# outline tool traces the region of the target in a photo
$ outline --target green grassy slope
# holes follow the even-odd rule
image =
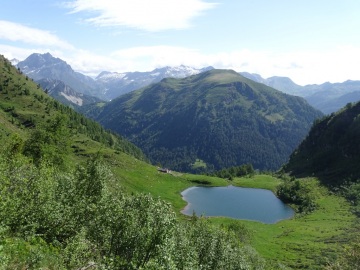
[[[45,94],[43,90],[30,79],[22,74],[11,65],[9,61],[1,56],[0,63],[0,124],[1,122],[0,131],[6,141],[6,136],[13,132],[17,132],[22,136],[27,137],[29,132],[35,127],[42,125],[57,115],[64,115],[68,120],[68,127],[75,141],[77,137],[85,137],[81,139],[97,142],[114,150],[124,152],[134,156],[140,159],[145,159],[143,153],[136,147],[121,137],[105,130],[97,123],[88,119],[80,114],[56,101],[52,98]],[[74,152],[81,152],[81,147],[74,145]]]

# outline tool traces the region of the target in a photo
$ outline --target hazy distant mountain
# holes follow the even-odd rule
[[[197,69],[190,67],[181,65],[177,67],[169,67],[159,68],[149,72],[128,72],[124,73],[110,72],[102,72],[97,76],[96,81],[103,90],[104,88],[104,94],[106,98],[110,100],[115,98],[121,95],[154,83],[158,82],[164,78],[172,77],[175,78],[183,78],[192,75],[198,74],[205,71],[213,69],[212,67],[208,67],[201,69]]]
[[[309,93],[305,98],[313,106],[317,108],[323,112],[327,114],[337,111],[343,107],[348,103],[356,102],[360,100],[360,81],[353,81],[349,80],[342,83],[329,83],[329,82],[319,85],[308,85],[304,87],[305,91]]]
[[[301,96],[304,96],[301,94],[303,90],[302,87],[302,86],[295,84],[290,78],[286,77],[272,76],[274,77],[267,78],[266,81],[266,85],[267,85],[274,88],[289,94]]]
[[[23,61],[19,62],[17,65],[21,70],[25,74],[31,78],[35,81],[38,81],[42,79],[53,79],[62,81],[65,84],[69,86],[77,92],[82,93],[100,98],[102,97],[102,94],[95,82],[92,78],[75,71],[64,61],[58,58],[53,57],[50,53],[42,54],[34,53],[27,58]]]
[[[240,72],[241,75],[247,78],[256,82],[262,83],[266,85],[267,85],[267,80],[263,78],[258,74],[246,72]]]
[[[290,79],[286,77],[272,77],[265,79],[260,76],[261,75],[242,72],[241,74],[246,77],[253,80],[267,85],[286,93],[303,97],[313,106],[326,114],[332,113],[337,111],[348,103],[352,102],[356,102],[360,100],[360,81],[353,81],[349,80],[342,83],[331,83],[327,82],[319,85],[315,84],[311,85],[301,86],[296,84]]]
[[[98,98],[81,93],[76,91],[62,81],[54,79],[46,79],[41,79],[36,82],[46,91],[46,92],[57,100],[64,104],[77,109],[78,106],[82,106],[102,101]]]
[[[286,93],[294,95],[303,96],[305,96],[300,93],[304,92],[302,90],[303,87],[293,82],[290,78],[286,77],[284,77],[274,76],[266,79],[257,74],[245,72],[240,72],[240,74],[247,78],[274,88],[283,92]]]
[[[322,114],[309,105],[303,98],[288,95],[262,84],[250,80],[231,70],[212,70],[181,79],[168,78],[144,88],[123,95],[98,109],[96,119],[107,128],[115,131],[125,136],[141,148],[153,162],[158,162],[164,166],[179,170],[187,171],[196,170],[196,159],[201,164],[206,164],[206,170],[217,169],[247,163],[252,163],[256,169],[278,169],[287,159],[290,154],[306,135],[314,119],[319,118]]]

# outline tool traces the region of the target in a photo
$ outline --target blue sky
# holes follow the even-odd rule
[[[2,0],[0,12],[0,53],[10,59],[15,58],[23,60],[33,52],[43,53],[47,52],[66,61],[76,70],[94,77],[103,70],[120,72],[133,71],[148,71],[158,67],[168,66],[187,65],[199,68],[211,65],[215,67],[257,73],[266,78],[272,76],[287,76],[300,85],[327,82],[340,82],[350,79],[360,81],[360,1],[356,0],[301,0],[253,0],[249,1],[233,0],[105,0]]]

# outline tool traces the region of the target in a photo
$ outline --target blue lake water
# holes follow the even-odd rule
[[[186,215],[192,215],[194,211],[197,216],[219,216],[228,217],[236,219],[252,220],[264,223],[275,223],[281,220],[290,218],[294,215],[294,211],[275,196],[271,191],[262,189],[245,188],[230,186],[225,187],[192,187],[182,192],[183,199],[189,204],[180,212]]]

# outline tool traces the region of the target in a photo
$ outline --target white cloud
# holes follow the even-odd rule
[[[190,27],[191,19],[200,15],[205,11],[214,7],[217,4],[204,2],[203,0],[122,0],[75,0],[67,3],[67,7],[71,8],[71,13],[88,12],[93,16],[85,20],[99,26],[124,26],[153,32],[171,29],[182,29]]]
[[[95,54],[91,52],[83,50],[76,50],[70,55],[66,55],[62,57],[60,56],[56,56],[64,60],[71,65],[73,69],[89,76],[96,77],[100,72],[105,71],[111,71],[126,70],[126,67],[117,59],[111,57]]]
[[[144,69],[149,70],[158,67],[171,66],[175,66],[183,64],[198,66],[202,65],[201,61],[202,55],[198,51],[190,48],[171,46],[144,46],[142,47],[135,47],[127,49],[119,50],[113,53],[112,52],[112,56],[117,59],[123,63],[125,63],[134,69],[143,71]],[[189,61],[193,58],[197,62]]]
[[[29,44],[45,46],[53,46],[58,48],[67,49],[72,49],[73,47],[67,42],[62,40],[55,35],[47,31],[42,30],[33,28],[16,23],[8,21],[0,20],[0,39],[3,39],[16,42],[20,41],[21,42]]]

